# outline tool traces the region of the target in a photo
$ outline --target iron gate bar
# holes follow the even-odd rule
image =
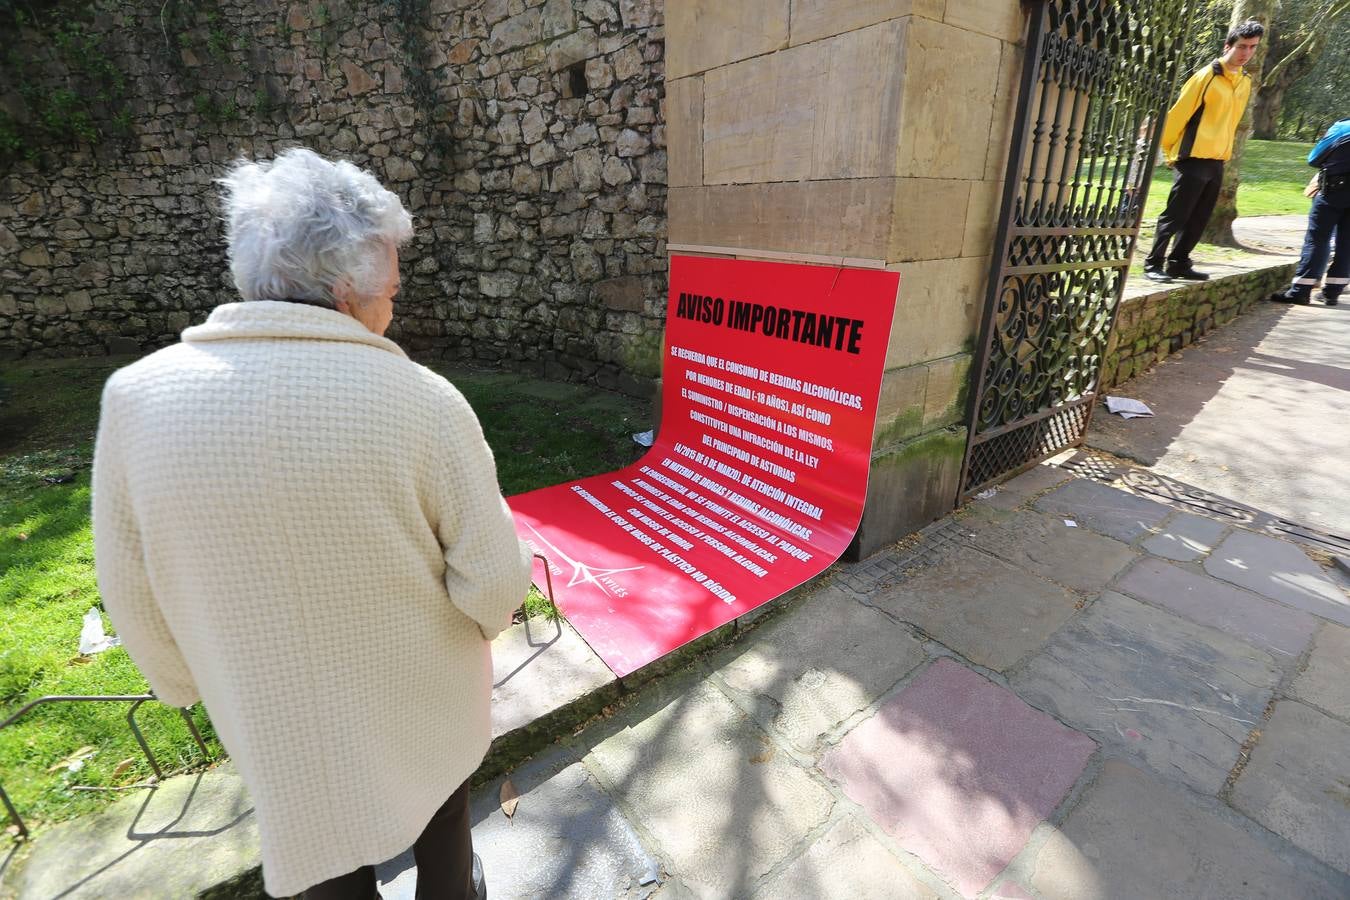
[[[36,707],[57,702],[132,702],[131,706],[126,715],[127,722],[137,743],[151,767],[158,781],[163,781],[164,774],[135,720],[135,714],[142,704],[148,701],[159,701],[153,693],[133,695],[48,695],[30,701],[0,723],[0,730],[12,725]],[[4,789],[0,785],[0,799],[10,819],[18,828],[17,840],[26,840],[29,836],[29,831]],[[178,712],[185,722],[204,758],[209,760],[212,755],[186,708],[177,708]]]
[[[1091,420],[1107,346],[1117,318],[1161,134],[1164,112],[1176,79],[1184,36],[1198,0],[1030,0],[1026,43],[985,304],[974,362],[974,384],[967,415],[967,445],[958,492],[958,504],[986,486],[1081,443]]]
[[[1084,405],[1091,399],[1085,397],[1065,401],[1062,405],[1042,410],[1011,423],[991,429],[983,433],[982,437],[986,442],[1002,435],[1010,433],[1025,426],[1050,417],[1056,414]]]
[[[1039,227],[1035,228],[1025,227],[1019,229],[1019,234],[1026,236],[1078,236],[1082,234],[1081,229],[1070,227]],[[1092,235],[1123,236],[1132,236],[1135,230],[1131,228],[1093,228]]]
[[[1064,271],[1075,271],[1105,268],[1119,268],[1129,263],[1129,256],[1124,258],[1103,260],[1091,262],[1070,262],[1006,267],[1003,271],[1006,276],[1053,273]]]
[[[1021,172],[1026,150],[1029,109],[1041,68],[1034,61],[1039,60],[1043,51],[1043,36],[1046,0],[1033,0],[1033,10],[1028,17],[1028,31],[1008,159],[989,275],[990,288],[982,321],[974,367],[976,386],[969,401],[970,407],[967,418],[967,446],[959,485],[958,504],[977,491],[979,486],[967,486],[972,451],[977,432],[976,427],[977,412],[984,389],[991,348],[995,292],[1001,288],[1003,267],[1012,223],[1011,213],[1021,192]]]

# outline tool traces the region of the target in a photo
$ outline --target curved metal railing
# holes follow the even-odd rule
[[[126,715],[127,722],[135,739],[151,768],[157,781],[163,781],[164,772],[145,739],[135,719],[136,712],[146,701],[159,701],[153,693],[125,695],[48,695],[33,700],[26,704],[0,723],[0,731],[15,723],[36,707],[57,702],[128,702],[132,704]],[[29,831],[9,797],[0,784],[0,799],[10,819],[18,829],[18,840],[28,839]],[[178,709],[204,758],[211,759],[211,753],[186,708]]]

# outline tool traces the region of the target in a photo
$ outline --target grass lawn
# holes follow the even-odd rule
[[[1305,162],[1313,145],[1308,143],[1248,140],[1241,164],[1241,179],[1237,197],[1239,216],[1306,214],[1311,202],[1301,193],[1315,170]],[[1160,164],[1155,170],[1144,212],[1144,222],[1151,226],[1165,207],[1172,180],[1172,171]]]
[[[1241,166],[1241,178],[1237,198],[1238,216],[1307,215],[1311,202],[1301,193],[1315,171],[1305,163],[1313,144],[1309,143],[1249,140],[1246,145]],[[1159,164],[1155,169],[1145,207],[1137,251],[1131,267],[1131,274],[1142,275],[1142,260],[1153,240],[1157,218],[1165,207],[1172,183],[1172,171]],[[1196,250],[1197,255],[1213,259],[1221,259],[1243,252],[1234,248],[1201,243]]]
[[[89,471],[101,388],[108,375],[127,360],[92,359],[11,363],[0,374],[0,719],[29,700],[48,694],[130,694],[147,692],[148,686],[121,647],[88,658],[77,653],[82,616],[98,603],[89,515]],[[437,368],[454,381],[477,412],[497,459],[501,489],[511,494],[621,467],[641,455],[630,434],[649,427],[650,403],[593,388],[537,381],[524,376]],[[135,784],[151,774],[125,723],[126,704],[54,704],[34,710],[21,722],[0,732],[0,780],[31,830],[93,810],[122,795],[120,791],[82,791],[76,787],[117,787]],[[161,765],[174,770],[202,762],[186,727],[174,711],[150,702],[136,716]],[[196,708],[193,717],[214,751],[220,749],[205,713]],[[87,748],[94,752],[73,767],[59,765]],[[541,611],[547,606],[536,593],[526,611]]]

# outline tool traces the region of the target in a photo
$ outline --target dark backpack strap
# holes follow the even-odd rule
[[[1318,167],[1324,174],[1337,176],[1350,173],[1350,134],[1347,134],[1333,143],[1320,157]]]

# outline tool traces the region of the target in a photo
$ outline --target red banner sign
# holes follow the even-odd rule
[[[520,536],[550,561],[558,603],[572,624],[617,675],[623,676],[821,573],[843,553],[858,527],[866,493],[874,420],[898,285],[896,272],[677,256],[671,261],[663,377],[663,413],[657,441],[640,461],[621,470],[508,498]]]

